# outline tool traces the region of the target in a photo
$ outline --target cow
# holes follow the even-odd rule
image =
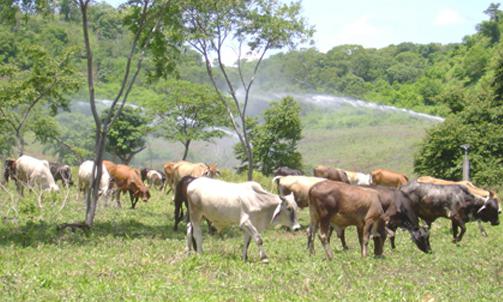
[[[349,184],[349,181],[345,171],[340,169],[328,167],[321,165],[319,165],[313,169],[313,175],[317,177],[320,177],[325,178],[330,180],[343,182]]]
[[[160,190],[162,190],[164,186],[166,179],[165,175],[162,172],[152,169],[147,172],[146,182],[151,186],[155,186]]]
[[[62,183],[68,188],[69,186],[73,186],[74,182],[73,184],[71,169],[69,165],[56,163],[54,162],[49,162],[49,165],[51,173],[52,174],[55,181],[61,180]]]
[[[460,242],[466,230],[465,223],[475,220],[480,220],[484,222],[489,222],[493,225],[499,225],[499,217],[498,215],[500,211],[498,203],[493,197],[492,193],[487,198],[482,198],[472,195],[464,186],[458,185],[440,185],[413,181],[399,188],[412,202],[414,209],[420,218],[422,218],[431,228],[431,223],[440,217],[450,218],[452,225],[453,242],[456,243]],[[458,235],[458,226],[461,230]]]
[[[393,187],[397,188],[408,183],[408,179],[406,175],[395,172],[389,170],[381,169],[377,169],[371,172],[372,179],[372,183],[376,185],[380,185]]]
[[[309,203],[309,189],[315,184],[322,181],[326,180],[325,178],[305,176],[277,176],[273,178],[273,182],[277,187],[280,195],[288,195],[291,193],[293,193],[295,201],[298,207],[302,209],[308,207]]]
[[[271,224],[280,223],[296,231],[300,228],[296,215],[296,206],[292,195],[284,197],[267,192],[256,182],[232,183],[206,177],[200,177],[184,176],[177,185],[175,199],[180,200],[185,199],[188,203],[190,215],[190,222],[187,227],[187,251],[191,250],[193,245],[197,253],[202,253],[202,236],[200,224],[203,217],[209,220],[219,230],[232,225],[239,225],[244,232],[244,245],[242,253],[243,260],[247,261],[248,257],[247,252],[251,239],[254,239],[259,249],[259,254],[261,262],[268,263],[268,258],[263,248],[263,242],[260,233]]]
[[[378,193],[380,202],[384,212],[383,218],[386,224],[386,229],[390,236],[390,243],[393,250],[395,247],[395,234],[398,227],[407,230],[411,235],[412,240],[420,250],[426,253],[431,253],[431,248],[429,240],[429,233],[426,228],[419,226],[419,219],[412,206],[412,203],[405,194],[398,189],[382,186],[362,186],[362,188],[366,188],[370,190],[374,190]],[[346,251],[347,247],[345,240],[344,229],[338,228],[336,226],[336,231],[343,247]]]
[[[351,185],[342,182],[327,180],[319,183],[312,186],[309,192],[310,225],[308,233],[308,247],[311,254],[314,254],[314,235],[319,228],[320,233],[319,238],[325,250],[326,256],[330,261],[334,256],[329,244],[329,233],[331,225],[343,228],[354,224],[357,228],[358,236],[361,248],[361,253],[363,257],[367,257],[367,248],[371,233],[374,241],[374,253],[376,257],[381,257],[383,253],[383,244],[386,236],[385,229],[385,222],[383,218],[384,212],[379,199],[379,194],[374,190]]]
[[[16,160],[10,159],[8,159],[4,161],[4,179],[5,183],[9,183],[7,182],[11,179],[15,181],[16,179]]]
[[[446,185],[451,184],[456,184],[464,186],[471,194],[480,198],[486,198],[492,194],[494,199],[496,200],[499,205],[501,205],[501,201],[497,195],[494,191],[490,191],[477,187],[470,182],[465,180],[461,181],[455,181],[447,180],[436,178],[429,176],[422,176],[417,179],[418,182],[426,183],[441,184]],[[481,234],[487,238],[487,234],[480,220],[477,221]]]
[[[140,198],[146,203],[150,197],[150,193],[148,189],[145,185],[141,180],[141,172],[137,169],[132,168],[126,165],[116,164],[108,160],[104,160],[103,163],[107,169],[110,175],[118,189],[116,195],[116,201],[118,206],[121,207],[120,200],[120,193],[128,191],[130,196],[131,204],[131,208],[134,209],[137,203]]]
[[[178,183],[183,177],[188,176],[197,177],[206,176],[211,178],[216,176],[220,174],[219,170],[217,169],[216,165],[212,164],[208,165],[203,163],[193,163],[186,161],[178,161],[173,167],[173,185],[176,187]],[[183,212],[182,203],[175,202],[175,211],[174,218],[175,216],[174,230],[177,230],[179,222],[181,221],[183,216]],[[178,212],[181,215],[177,215]]]
[[[273,173],[274,176],[301,176],[305,174],[301,171],[297,169],[293,169],[285,166],[281,166],[274,170]]]
[[[79,167],[78,174],[78,190],[80,195],[80,192],[84,192],[85,199],[91,191],[93,176],[94,161],[88,160],[82,163]],[[104,164],[102,164],[102,175],[100,181],[98,192],[98,196],[107,199],[111,192],[111,178]],[[80,199],[79,195],[78,199]]]
[[[372,183],[372,175],[359,172],[357,172],[349,171],[345,170],[346,175],[350,184],[357,185],[371,185]]]
[[[179,161],[177,162],[168,162],[163,165],[164,174],[166,175],[166,185],[170,187],[169,188],[168,193],[172,191],[174,191],[174,179],[175,167],[180,163],[184,162],[189,163],[186,161]]]
[[[44,160],[40,160],[30,156],[26,155],[22,155],[15,161],[14,168],[15,166],[16,183],[19,193],[23,196],[24,186],[31,188],[37,187],[43,190],[52,191],[59,191],[59,187],[55,182],[50,170],[48,161]]]

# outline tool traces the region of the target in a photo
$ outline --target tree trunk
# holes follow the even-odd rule
[[[184,144],[183,142],[184,148],[184,153],[182,159],[182,160],[186,160],[187,156],[188,156],[189,146],[191,142],[191,140],[186,140]]]
[[[25,142],[23,136],[23,135],[18,132],[16,132],[16,141],[17,147],[19,154],[18,154],[19,156],[24,154],[24,148]]]

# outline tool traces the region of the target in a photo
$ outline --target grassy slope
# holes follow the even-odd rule
[[[250,263],[244,263],[240,260],[242,237],[240,230],[235,228],[226,231],[220,236],[209,236],[203,226],[205,254],[201,256],[184,254],[184,231],[173,232],[171,197],[156,192],[147,204],[140,204],[137,210],[130,210],[127,203],[123,203],[124,208],[99,208],[94,228],[87,235],[82,232],[56,232],[56,224],[82,219],[84,211],[83,204],[76,201],[72,190],[67,206],[60,210],[62,196],[57,195],[45,202],[43,209],[35,208],[33,197],[28,197],[16,206],[20,214],[15,222],[6,218],[14,215],[6,212],[13,203],[7,197],[0,205],[1,216],[5,218],[0,228],[0,301],[52,301],[56,300],[103,301],[143,300],[154,301],[178,300],[205,301],[323,301],[339,299],[356,301],[427,300],[431,297],[438,301],[500,300],[503,290],[503,260],[497,247],[503,245],[502,226],[487,228],[489,238],[481,238],[475,224],[470,224],[466,235],[459,247],[451,243],[447,220],[442,220],[434,224],[431,237],[434,254],[424,255],[412,245],[406,233],[400,232],[397,237],[397,250],[391,251],[386,244],[385,259],[361,258],[353,228],[346,234],[350,248],[348,252],[336,251],[333,262],[326,262],[320,243],[316,241],[317,254],[311,257],[307,254],[305,232],[291,233],[281,229],[269,230],[264,234],[265,248],[271,260],[269,266],[259,263],[256,246],[252,243],[250,247]],[[307,210],[301,211],[301,224],[306,225],[308,221]],[[335,237],[331,245],[336,249],[341,247]],[[9,196],[2,191],[3,198]]]

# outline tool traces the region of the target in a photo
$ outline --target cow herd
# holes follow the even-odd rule
[[[246,261],[248,246],[252,240],[257,244],[261,261],[268,262],[260,233],[271,224],[281,224],[293,230],[301,229],[297,219],[297,210],[308,208],[310,220],[307,230],[307,245],[310,253],[314,253],[314,238],[317,233],[328,259],[334,258],[329,241],[334,230],[344,249],[348,249],[345,238],[345,229],[349,226],[356,226],[362,256],[367,256],[368,243],[372,240],[374,244],[374,256],[383,256],[385,238],[389,237],[391,246],[395,249],[395,234],[398,227],[406,230],[419,250],[428,253],[432,251],[429,239],[429,232],[432,222],[441,217],[450,219],[454,243],[461,241],[466,230],[465,223],[478,220],[481,233],[486,234],[480,222],[488,222],[494,225],[499,225],[500,203],[497,193],[479,188],[467,181],[455,182],[426,176],[410,181],[405,175],[380,168],[368,174],[321,166],[314,167],[313,176],[306,176],[301,171],[282,166],[274,171],[273,185],[277,188],[278,194],[269,193],[257,182],[234,183],[216,179],[220,173],[216,165],[183,161],[169,162],[164,165],[162,171],[145,168],[141,170],[104,160],[102,167],[102,176],[97,195],[107,203],[112,196],[120,208],[120,194],[128,192],[131,200],[131,208],[135,208],[139,200],[146,202],[150,197],[149,189],[154,187],[162,191],[174,192],[174,230],[185,217],[187,224],[186,249],[202,252],[202,237],[201,224],[205,219],[211,228],[219,230],[232,225],[239,225],[244,235],[242,258]],[[17,160],[5,160],[4,181],[14,180],[20,195],[25,187],[51,191],[59,191],[58,180],[66,187],[73,185],[70,167],[22,155]],[[80,165],[78,173],[78,191],[89,197],[95,169],[93,161],[85,161]],[[425,222],[426,226],[420,225],[421,220]]]

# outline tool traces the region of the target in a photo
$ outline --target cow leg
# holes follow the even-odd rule
[[[367,236],[367,240],[365,240],[365,233],[364,226],[357,226],[357,229],[358,237],[361,249],[361,253],[364,258],[367,254],[368,237]],[[368,235],[368,233],[366,234]]]
[[[117,190],[117,192],[115,194],[116,203],[119,209],[120,207],[121,209],[120,196],[120,190]]]
[[[395,242],[395,238],[397,227],[398,226],[387,225],[385,229],[387,233],[389,236],[390,243],[391,249],[395,249],[396,247]]]
[[[320,231],[319,238],[325,250],[326,254],[328,260],[331,260],[333,257],[333,253],[330,247],[330,245],[328,241],[328,235],[330,228],[330,221],[327,219],[325,219],[320,221]]]
[[[373,223],[374,227],[373,228],[374,234],[373,238],[374,244],[374,256],[377,257],[382,257],[383,253],[383,248],[386,235],[385,225],[383,220],[379,220]]]
[[[135,207],[139,199],[138,197],[135,197],[133,193],[131,192],[133,191],[129,191],[130,198],[131,202],[131,209],[135,209]]]
[[[345,228],[342,228],[337,226],[335,227],[336,233],[341,242],[343,249],[344,250],[348,250],[348,247],[345,240]],[[332,227],[331,228],[332,230]]]
[[[477,222],[479,229],[480,232],[483,237],[487,237],[488,236],[483,226],[481,221],[479,219]]]
[[[307,233],[307,246],[309,251],[311,255],[314,255],[314,235],[318,230],[318,224],[311,224],[308,226]]]
[[[460,242],[466,230],[466,228],[464,222],[458,216],[454,216],[451,218],[452,222],[453,239],[453,243],[455,243]],[[460,229],[461,229],[459,235],[458,232],[458,225]]]
[[[250,236],[254,239],[259,249],[259,253],[260,259],[263,263],[269,263],[268,258],[263,247],[263,241],[260,235],[260,234],[248,218],[247,219],[243,221],[240,225],[241,228],[245,230],[245,232],[248,232]]]
[[[245,231],[244,234],[244,244],[242,253],[242,257],[243,261],[247,261],[248,257],[247,255],[247,251],[249,247],[249,245],[251,241],[251,237],[249,233]]]

